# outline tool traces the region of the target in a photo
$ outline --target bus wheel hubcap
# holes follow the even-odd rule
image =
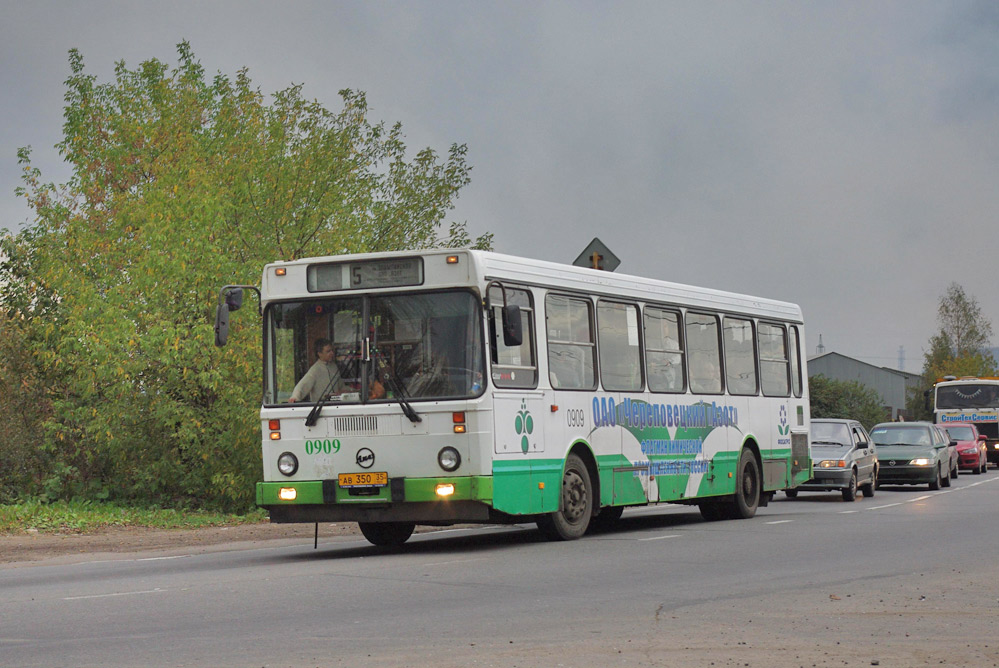
[[[564,508],[563,513],[566,519],[572,522],[576,522],[582,517],[586,504],[586,492],[584,482],[577,472],[573,471],[567,471],[563,481],[563,502]]]

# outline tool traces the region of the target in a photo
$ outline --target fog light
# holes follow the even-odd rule
[[[297,497],[297,490],[294,488],[280,488],[279,493],[279,499],[286,501],[294,501]]]
[[[296,473],[299,465],[296,456],[288,451],[280,455],[277,462],[278,469],[283,475],[290,476]]]
[[[453,447],[449,446],[442,448],[438,454],[438,462],[442,469],[449,472],[452,472],[458,469],[461,463],[461,458],[459,452]]]
[[[436,492],[437,496],[444,497],[450,496],[454,494],[455,490],[454,485],[450,483],[444,484],[438,484],[436,487]]]

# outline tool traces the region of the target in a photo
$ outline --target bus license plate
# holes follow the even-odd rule
[[[388,477],[387,472],[363,472],[359,473],[344,473],[338,474],[338,484],[340,488],[384,487],[388,485]]]

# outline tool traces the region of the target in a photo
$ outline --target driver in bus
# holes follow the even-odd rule
[[[334,347],[331,341],[325,338],[318,338],[314,344],[317,360],[295,387],[288,401],[293,403],[301,401],[307,397],[314,401],[319,401],[319,394],[328,388],[328,394],[338,394],[344,392],[347,388],[341,376],[335,357]]]

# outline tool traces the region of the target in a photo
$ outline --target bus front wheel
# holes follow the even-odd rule
[[[395,547],[400,546],[406,542],[412,534],[415,528],[415,523],[405,522],[359,522],[358,525],[361,532],[368,541],[374,545],[382,547]]]
[[[573,453],[567,457],[563,475],[559,510],[542,516],[537,519],[538,528],[550,540],[572,540],[582,537],[589,526],[593,513],[593,497],[592,484],[587,467],[581,458]]]

